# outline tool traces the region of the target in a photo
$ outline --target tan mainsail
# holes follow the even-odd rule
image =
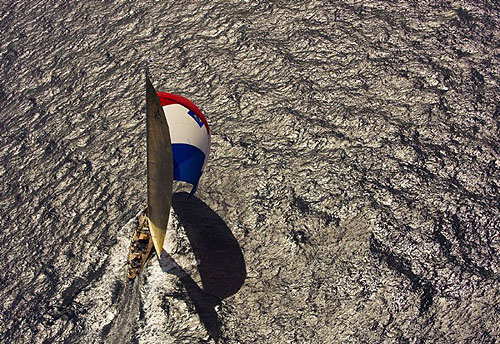
[[[146,100],[147,122],[147,176],[148,204],[147,213],[149,220],[149,225],[151,232],[155,249],[160,258],[167,227],[172,198],[173,168],[173,163],[171,143],[168,124],[158,96],[148,77],[146,75]]]

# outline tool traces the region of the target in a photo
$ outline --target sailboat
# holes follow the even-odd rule
[[[145,211],[141,212],[137,218],[136,225],[129,249],[127,278],[134,279],[141,270],[154,247],[158,257],[161,257],[172,201],[173,181],[177,181],[192,184],[190,197],[196,192],[199,181],[207,162],[210,148],[210,130],[206,119],[201,111],[188,99],[178,95],[164,92],[157,92],[146,74],[146,116],[147,148],[147,206]]]

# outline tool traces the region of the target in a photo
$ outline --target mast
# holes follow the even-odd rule
[[[148,203],[147,212],[149,220],[149,224],[155,249],[160,259],[165,236],[172,200],[173,168],[172,148],[168,124],[158,96],[146,73],[146,101],[147,123],[147,185]]]

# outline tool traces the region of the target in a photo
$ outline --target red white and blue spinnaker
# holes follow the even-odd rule
[[[197,188],[198,183],[208,159],[210,147],[210,130],[204,115],[193,102],[182,96],[164,92],[157,92],[169,127],[172,148],[174,172],[173,177],[174,180],[190,183],[193,187],[190,195],[193,195]]]

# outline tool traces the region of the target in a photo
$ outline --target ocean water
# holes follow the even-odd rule
[[[86,2],[13,0],[0,3],[0,328],[1,343],[386,343],[494,343],[500,338],[500,67],[500,7],[496,1],[94,1]],[[144,70],[149,69],[155,89],[187,96],[204,112],[212,129],[212,152],[195,199],[186,200],[185,187],[177,186],[165,252],[160,260],[153,256],[141,276],[132,284],[125,279],[126,256],[135,215],[145,206],[146,194]]]

